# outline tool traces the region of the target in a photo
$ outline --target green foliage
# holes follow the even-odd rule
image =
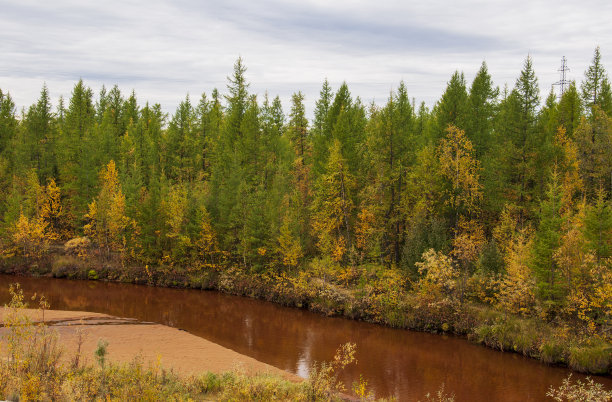
[[[499,93],[499,88],[494,88],[492,80],[485,62],[483,62],[472,83],[469,94],[468,101],[468,115],[465,129],[468,136],[474,144],[477,157],[479,157],[485,153],[492,144],[493,128],[493,119]]]
[[[33,258],[50,261],[52,275],[87,278],[91,269],[102,279],[204,287],[251,295],[332,314],[342,314],[398,326],[469,333],[475,324],[467,306],[455,301],[482,302],[508,313],[564,321],[592,336],[609,337],[609,261],[612,251],[610,199],[612,192],[612,94],[598,48],[580,90],[573,82],[558,101],[552,92],[542,105],[532,59],[528,56],[513,88],[497,89],[484,62],[468,89],[463,72],[455,72],[432,110],[410,99],[405,83],[400,83],[383,105],[364,105],[343,82],[334,92],[326,79],[309,122],[302,92],[294,93],[286,117],[279,96],[251,95],[244,60],[237,59],[224,95],[215,89],[195,101],[187,96],[169,116],[157,104],[139,104],[135,93],[122,94],[117,86],[94,93],[82,80],[75,84],[70,95],[53,106],[45,85],[37,101],[18,115],[9,92],[0,91],[0,242],[6,267]],[[444,260],[455,286],[430,280],[421,257],[431,249],[427,266]],[[557,361],[557,348],[545,346],[542,353]],[[105,262],[87,267],[85,255]],[[79,239],[63,248],[59,242],[71,238]]]
[[[589,243],[589,248],[594,251],[598,260],[606,259],[612,256],[612,206],[609,200],[606,201],[607,196],[602,187],[597,192],[597,198],[594,205],[588,206],[584,220],[584,234],[586,239]]]
[[[96,358],[96,360],[101,368],[104,368],[106,361],[108,342],[108,341],[101,339],[99,339],[96,350],[95,350],[94,354]]]
[[[431,142],[437,143],[439,139],[443,137],[446,133],[447,128],[452,125],[461,129],[465,130],[468,117],[469,104],[465,78],[463,73],[455,71],[447,85],[446,91],[436,106],[434,112],[437,127]]]
[[[586,108],[589,109],[597,105],[605,110],[610,107],[610,85],[605,68],[604,67],[601,62],[600,49],[598,45],[595,50],[592,63],[585,72],[585,79],[582,83],[581,88],[583,101]]]

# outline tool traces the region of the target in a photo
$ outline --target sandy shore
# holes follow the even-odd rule
[[[100,338],[109,341],[107,360],[115,362],[128,362],[139,356],[146,362],[155,364],[158,360],[165,369],[172,369],[180,375],[197,374],[208,371],[219,373],[239,368],[248,374],[263,373],[273,373],[293,381],[301,381],[300,377],[236,352],[184,331],[158,324],[141,322],[133,319],[120,318],[96,313],[53,310],[45,310],[43,319],[58,332],[60,341],[65,350],[65,355],[69,357],[74,356],[77,347],[80,331],[82,335],[82,355],[88,363],[93,363],[93,354]],[[42,320],[42,312],[37,310],[25,310],[30,317],[38,322]],[[4,323],[5,308],[0,307],[0,319]],[[7,330],[0,327],[0,337]]]

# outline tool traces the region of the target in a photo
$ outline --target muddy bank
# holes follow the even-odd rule
[[[80,337],[82,341],[81,350],[84,359],[89,363],[93,363],[93,356],[100,338],[109,342],[107,360],[120,363],[132,361],[136,356],[152,364],[159,363],[163,367],[184,375],[199,374],[207,371],[219,373],[237,369],[249,374],[264,373],[272,373],[293,381],[301,381],[300,377],[229,349],[179,329],[153,323],[139,321],[135,319],[114,317],[109,315],[87,312],[52,310],[45,310],[44,321],[58,332],[60,344],[64,347],[66,357],[72,357],[76,352]],[[43,320],[43,312],[39,310],[24,310],[32,319],[39,322]],[[3,323],[7,308],[0,307],[0,319]],[[0,327],[0,338],[6,333],[7,329]]]

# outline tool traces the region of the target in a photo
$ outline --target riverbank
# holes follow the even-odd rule
[[[230,294],[266,300],[286,306],[305,309],[331,316],[338,316],[380,324],[391,327],[438,333],[450,333],[465,337],[476,343],[495,349],[524,355],[549,364],[566,366],[578,372],[603,375],[610,374],[612,367],[612,345],[606,337],[587,332],[582,328],[571,323],[546,320],[541,317],[525,317],[504,313],[484,304],[447,299],[437,299],[435,294],[407,292],[399,276],[388,270],[381,272],[359,271],[320,275],[307,271],[277,273],[268,271],[260,273],[233,267],[216,270],[196,270],[165,266],[159,267],[122,266],[113,262],[89,257],[85,259],[69,255],[49,254],[35,263],[18,259],[4,260],[1,268],[4,273],[78,279],[101,280],[157,286],[217,290]]]
[[[356,399],[339,392],[344,390],[337,381],[336,371],[354,360],[354,345],[346,344],[339,349],[333,363],[317,366],[317,372],[306,380],[182,331],[161,325],[96,313],[48,310],[45,299],[39,299],[41,308],[37,310],[28,309],[19,286],[11,286],[12,299],[8,306],[1,309],[0,346],[0,400],[133,400],[274,401],[343,401]],[[94,361],[90,362],[86,356],[92,356]]]
[[[23,309],[23,313],[36,323],[44,322],[58,332],[59,342],[71,357],[80,348],[83,364],[91,364],[100,339],[108,342],[107,357],[109,362],[120,364],[128,363],[138,358],[146,365],[158,364],[166,369],[170,369],[180,375],[187,376],[208,372],[219,374],[231,371],[238,371],[250,376],[259,375],[268,375],[277,376],[295,382],[303,381],[300,377],[181,330],[162,325],[89,312],[52,310],[44,310]],[[4,321],[8,308],[0,307],[0,320]],[[4,338],[8,330],[0,327],[0,338]]]

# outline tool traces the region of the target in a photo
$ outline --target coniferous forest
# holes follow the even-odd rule
[[[401,82],[383,105],[365,104],[343,84],[335,89],[325,80],[311,120],[306,114],[303,94],[296,91],[287,110],[283,110],[280,99],[250,94],[245,64],[238,58],[224,91],[215,90],[196,99],[186,97],[171,116],[158,104],[139,103],[135,93],[122,94],[117,86],[94,93],[82,80],[74,85],[71,95],[53,105],[44,85],[36,104],[18,111],[7,87],[0,91],[0,228],[3,271],[223,290],[317,311],[406,328],[466,335],[477,342],[590,372],[608,373],[612,364],[612,89],[598,49],[581,82],[572,82],[559,98],[553,91],[543,100],[531,59],[527,58],[513,86],[496,87],[484,62],[470,84],[461,72],[453,73],[441,98],[431,109],[414,101]]]

